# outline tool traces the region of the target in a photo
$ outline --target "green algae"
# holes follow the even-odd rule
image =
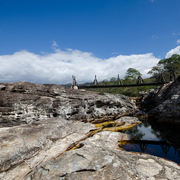
[[[122,131],[128,130],[130,129],[140,123],[128,124],[127,124],[123,122],[119,123],[114,121],[105,121],[107,122],[99,123],[93,124],[96,126],[94,127],[100,128],[101,131],[113,131],[111,132]]]
[[[111,125],[109,124],[114,125],[116,124],[115,121],[107,121],[105,122],[93,124],[96,126],[94,127],[101,128],[102,129],[108,125]]]
[[[127,124],[124,122],[120,122],[120,123],[113,121],[104,121],[106,122],[99,123],[95,123],[94,125],[97,129],[94,130],[89,132],[89,135],[88,133],[87,138],[94,135],[95,134],[101,131],[112,131],[110,132],[124,131],[128,130],[140,123]],[[120,146],[125,145],[128,141],[129,140],[127,136],[124,134],[122,138],[119,142],[119,144]],[[74,146],[68,149],[68,151],[77,149],[82,147],[82,144],[80,143],[76,143],[78,144],[74,144]],[[86,139],[85,137],[84,141]],[[121,147],[120,149],[122,149]]]
[[[132,124],[128,125],[130,124],[126,125],[122,125],[121,127],[121,125],[114,127],[103,128],[102,130],[105,131],[110,131],[114,132],[121,131],[129,130],[130,129],[140,123],[134,123],[136,124]]]

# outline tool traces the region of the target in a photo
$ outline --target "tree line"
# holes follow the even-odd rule
[[[152,69],[147,73],[151,75],[151,77],[149,78],[144,79],[144,82],[147,83],[157,82],[162,81],[162,80],[166,82],[174,80],[179,74],[180,76],[180,55],[176,54],[173,54],[170,58],[162,59],[158,62],[156,66],[152,67]],[[106,92],[116,94],[122,94],[130,96],[139,96],[139,91],[144,91],[146,92],[153,88],[157,88],[157,86],[143,86],[139,87],[130,87],[118,88],[114,88],[100,89],[102,88],[97,89],[93,89],[91,90],[96,91],[104,93]],[[137,69],[133,68],[128,68],[130,69],[127,69],[125,77],[121,79],[122,84],[135,84],[137,81],[137,77],[142,76],[142,75]],[[113,85],[118,84],[118,78],[113,77],[109,80],[105,79],[97,84],[101,85]]]
[[[170,81],[175,80],[176,76],[178,76],[180,73],[180,55],[176,54],[174,54],[169,58],[163,59],[158,62],[157,65],[152,68],[148,73],[149,74],[150,74],[157,80],[159,79],[160,75],[164,75],[163,76],[166,81]]]

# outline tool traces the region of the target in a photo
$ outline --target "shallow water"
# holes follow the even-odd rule
[[[168,159],[177,163],[180,164],[180,140],[179,135],[180,137],[180,131],[178,126],[177,125],[173,126],[168,124],[159,124],[151,120],[145,120],[139,119],[143,122],[142,123],[135,126],[129,130],[125,131],[123,131],[123,133],[131,135],[131,141],[128,141],[125,145],[121,145],[119,146],[127,151],[137,152],[144,153],[145,153]]]

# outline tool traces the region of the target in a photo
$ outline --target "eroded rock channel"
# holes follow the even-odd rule
[[[118,128],[126,127],[132,125],[131,119],[125,116],[134,114],[137,110],[136,106],[128,97],[121,95],[99,94],[99,93],[69,89],[56,85],[42,85],[25,82],[18,83],[13,83],[1,84],[0,99],[0,148],[0,179],[5,180],[18,180],[22,179],[27,180],[49,180],[86,179],[91,180],[98,179],[149,179],[180,179],[180,166],[173,162],[168,161],[158,157],[145,154],[135,154],[120,150],[119,146],[119,141],[129,138],[122,133],[117,131],[117,127],[112,126],[114,123],[119,124]],[[97,132],[95,135],[93,131],[98,131],[106,121],[110,121],[111,127],[106,126],[106,131]],[[80,147],[73,150],[69,150],[76,146]]]

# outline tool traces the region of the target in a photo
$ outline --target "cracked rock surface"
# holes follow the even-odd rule
[[[23,124],[29,124],[36,121],[47,119],[54,117],[62,118],[68,120],[75,120],[87,122],[101,122],[107,120],[113,120],[118,118],[124,115],[128,115],[133,113],[136,109],[135,104],[127,97],[123,95],[119,95],[105,94],[87,91],[75,90],[57,85],[53,84],[43,84],[45,85],[31,83],[27,82],[19,82],[15,83],[0,83],[0,127],[13,126]]]
[[[123,134],[118,132],[114,132],[104,131],[105,132],[100,132],[89,138],[81,142],[84,145],[79,149],[72,150],[64,153],[60,156],[37,166],[35,170],[34,170],[23,179],[26,180],[32,180],[36,179],[43,180],[86,180],[84,179],[93,180],[112,180],[116,179],[121,180],[128,180],[140,179],[144,180],[163,179],[180,179],[180,167],[175,163],[153,156],[149,155],[145,155],[135,154],[119,150],[117,145],[119,140],[123,138]]]
[[[43,85],[24,82],[17,83],[10,83],[0,84],[0,176],[0,180],[89,180],[122,180],[132,180],[136,179],[149,180],[159,179],[160,180],[166,179],[171,180],[176,179],[180,179],[180,166],[176,163],[146,154],[142,155],[119,150],[118,142],[122,140],[128,140],[128,136],[118,132],[103,131],[97,133],[92,136],[92,134],[98,131],[93,124],[87,122],[100,123],[107,120],[116,120],[116,123],[120,123],[131,124],[138,121],[136,118],[128,117],[121,117],[131,114],[136,110],[136,105],[125,96],[119,95],[102,94],[93,92],[74,90],[56,85]]]
[[[3,180],[75,180],[83,179],[94,180],[132,179],[145,179],[149,180],[154,179],[166,179],[170,180],[175,179],[180,179],[180,166],[175,163],[153,156],[145,154],[143,155],[132,153],[120,150],[117,143],[122,140],[127,140],[128,136],[119,132],[103,131],[95,134],[88,138],[96,128],[93,124],[56,118],[51,118],[53,119],[44,120],[25,125],[10,127],[0,128],[0,179]],[[78,149],[71,149],[77,145]]]
[[[90,131],[96,129],[93,124],[85,123],[81,122],[69,121],[57,118],[40,121],[30,125],[24,125],[13,127],[0,128],[0,179],[5,180],[11,180],[15,179],[19,180],[21,179],[30,172],[38,165],[42,163],[57,157],[80,141],[88,137]]]

